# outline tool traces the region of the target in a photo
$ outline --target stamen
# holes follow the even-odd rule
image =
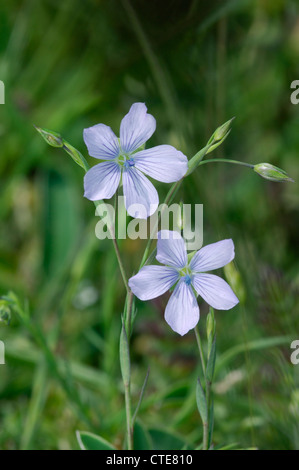
[[[127,170],[130,167],[135,166],[135,162],[133,158],[130,157],[130,158],[125,161],[124,164],[124,166]]]
[[[188,274],[183,277],[184,281],[187,285],[190,285],[192,281],[192,280],[191,276]]]

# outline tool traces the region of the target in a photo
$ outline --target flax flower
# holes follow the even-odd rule
[[[145,143],[152,135],[156,128],[156,122],[153,116],[147,113],[147,109],[144,103],[136,103],[131,106],[128,114],[122,119],[120,127],[120,138],[118,139],[110,127],[103,124],[98,124],[84,130],[84,140],[90,155],[103,161],[92,167],[86,174],[84,180],[85,197],[93,201],[111,198],[115,194],[122,177],[123,190],[127,212],[133,217],[146,218],[155,212],[159,203],[158,193],[153,185],[145,175],[162,182],[169,183],[180,180],[185,174],[188,168],[187,157],[170,145],[161,145],[148,149],[143,148]]]
[[[167,304],[165,312],[165,320],[175,332],[184,335],[191,329],[195,327],[199,320],[200,313],[196,298],[198,294],[213,308],[221,310],[228,310],[235,306],[239,301],[229,285],[221,278],[213,274],[206,273],[224,266],[234,259],[234,245],[231,239],[224,240],[205,246],[195,253],[190,261],[188,258],[184,240],[179,233],[163,230],[158,233],[157,252],[156,259],[165,266],[155,265],[145,266],[134,276],[129,281],[129,285],[134,294],[141,300],[149,300],[158,297],[175,285],[174,290]]]

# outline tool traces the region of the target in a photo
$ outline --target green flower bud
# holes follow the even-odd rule
[[[63,147],[63,140],[60,134],[56,133],[56,132],[45,129],[39,128],[41,127],[34,126],[36,129],[47,143],[52,146],[55,147]]]
[[[232,121],[236,118],[233,117],[233,118],[226,122],[222,125],[216,129],[210,140],[211,140],[211,143],[213,143],[224,140],[226,138],[230,131]]]
[[[286,182],[284,181],[294,182],[294,180],[288,176],[288,174],[283,170],[273,165],[266,163],[262,163],[255,165],[253,169],[257,173],[262,177],[268,180],[278,182]]]
[[[224,272],[226,279],[231,287],[238,298],[240,302],[240,304],[244,304],[246,299],[246,292],[240,273],[233,262],[229,262],[224,268]]]
[[[188,165],[188,170],[186,175],[190,175],[197,167],[206,155],[214,150],[222,144],[229,134],[231,129],[230,129],[232,121],[235,119],[233,118],[228,121],[216,129],[210,138],[206,146],[200,150],[189,160]]]

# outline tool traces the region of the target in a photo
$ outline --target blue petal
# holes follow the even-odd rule
[[[136,150],[146,142],[152,135],[155,131],[156,127],[156,121],[153,116],[147,113],[147,109],[144,103],[136,103],[131,106],[129,113],[122,119],[120,129],[120,138],[121,146],[124,151],[128,153],[132,152]]]
[[[182,279],[177,285],[167,304],[165,312],[165,320],[173,330],[183,336],[191,329],[195,327],[199,320],[200,314],[199,308],[191,286],[188,286]]]
[[[119,184],[120,180],[121,172],[119,165],[113,162],[107,162],[100,163],[94,166],[85,174],[84,181],[84,190],[85,188],[84,196],[90,200],[94,201],[111,198],[115,193]]]
[[[196,253],[192,259],[190,264],[190,268],[195,272],[204,272],[220,268],[224,266],[234,259],[235,254],[233,241],[231,239],[227,239],[206,246],[202,248]]]
[[[179,276],[176,270],[172,268],[161,266],[144,266],[136,275],[129,279],[129,286],[134,294],[141,300],[146,300],[153,299],[161,295],[170,289],[175,283],[178,279]]]
[[[158,194],[155,188],[149,180],[138,170],[134,167],[129,167],[123,171],[123,190],[125,198],[125,204],[128,214],[132,216],[132,217],[145,219],[154,213],[158,207],[159,201]]]
[[[168,183],[180,180],[186,173],[188,169],[188,161],[186,156],[181,152],[169,145],[162,145],[137,152],[134,156],[135,164],[137,168],[149,176],[159,181]]]
[[[216,309],[221,310],[227,310],[233,308],[239,301],[229,285],[221,278],[215,275],[211,274],[195,274],[193,278],[193,285],[198,294],[211,306]]]
[[[115,158],[119,155],[120,149],[118,140],[111,128],[103,124],[98,124],[84,130],[83,135],[85,143],[88,149],[89,155],[95,158],[100,159],[107,160]]]
[[[178,268],[184,268],[187,264],[187,253],[184,240],[178,232],[171,231],[167,230],[161,230],[158,234],[157,250],[157,254],[156,258],[160,263],[172,266]]]

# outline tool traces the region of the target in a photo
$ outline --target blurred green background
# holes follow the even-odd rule
[[[232,132],[224,144],[211,155],[254,163],[269,162],[282,168],[299,181],[299,107],[290,103],[290,83],[299,78],[299,6],[296,0],[214,0],[209,2],[197,0],[111,0],[107,1],[87,0],[11,0],[0,5],[0,78],[6,86],[6,104],[0,106],[0,189],[1,193],[0,274],[0,296],[12,290],[30,310],[30,324],[23,325],[14,314],[9,326],[0,323],[0,338],[6,345],[6,365],[0,366],[0,449],[77,449],[76,429],[97,432],[121,448],[126,428],[118,356],[120,316],[125,295],[111,242],[98,240],[93,231],[98,220],[91,202],[83,198],[83,171],[61,150],[48,147],[34,129],[33,124],[57,131],[83,153],[91,164],[97,163],[88,156],[82,137],[83,129],[103,121],[118,133],[120,121],[133,102],[143,101],[157,120],[157,129],[149,145],[168,143],[182,150],[189,158],[205,145],[215,128],[235,115]],[[267,449],[299,449],[299,367],[290,363],[290,342],[299,338],[299,193],[297,184],[270,183],[246,168],[217,163],[202,166],[186,180],[176,200],[204,204],[204,244],[232,237],[236,247],[235,265],[239,271],[246,291],[246,301],[229,312],[216,312],[218,348],[215,394],[215,443]],[[151,373],[139,418],[163,447],[171,446],[162,432],[167,431],[194,448],[201,441],[202,431],[194,395],[198,366],[197,348],[192,332],[182,338],[171,331],[162,318],[168,295],[148,303],[139,302],[132,347],[133,365],[133,400],[135,405],[148,367]],[[121,246],[128,274],[138,269],[144,242],[124,241]],[[207,307],[202,301],[200,329],[204,334]],[[170,187],[159,183],[160,201]],[[46,353],[45,341],[53,354]]]

